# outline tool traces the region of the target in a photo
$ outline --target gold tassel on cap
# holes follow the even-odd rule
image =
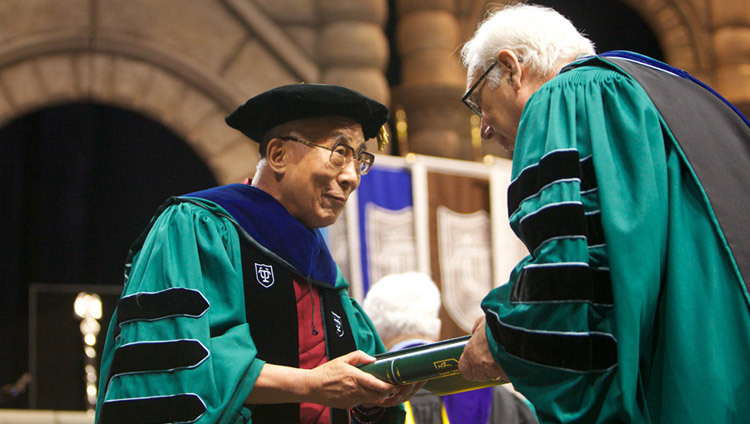
[[[389,142],[388,134],[384,124],[378,131],[377,137],[378,143],[378,149],[379,151],[383,151]]]

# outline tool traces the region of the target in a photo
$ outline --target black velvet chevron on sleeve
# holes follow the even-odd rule
[[[594,269],[585,264],[567,264],[563,263],[544,266],[528,266],[523,269],[513,286],[510,298],[512,302],[524,303],[547,302],[588,302],[599,305],[612,306],[613,302],[612,290],[609,271],[605,269]]]
[[[121,298],[118,303],[116,312],[115,338],[119,336],[121,324],[132,321],[145,320],[156,320],[174,316],[182,316],[197,317],[202,315],[209,307],[209,303],[199,291],[185,288],[171,288],[160,292],[150,293],[138,293]]]
[[[488,313],[486,321],[495,340],[502,341],[502,345],[510,354],[528,361],[553,367],[583,372],[604,372],[617,364],[617,340],[610,334],[593,332],[583,333],[533,331],[504,324],[493,313]]]
[[[194,367],[198,365],[209,356],[209,350],[197,340],[170,340],[172,341],[148,342],[142,342],[127,344],[117,348],[114,354],[110,371],[110,379],[122,374],[167,371]]]
[[[577,150],[564,150],[552,152],[543,157],[538,164],[526,168],[520,174],[510,185],[508,189],[508,212],[510,216],[517,210],[523,200],[534,195],[553,182],[564,180],[581,180],[581,175],[582,171]]]
[[[561,203],[559,204],[549,205],[526,216],[521,220],[520,227],[520,238],[532,253],[543,243],[549,239],[561,237],[574,237],[576,236],[587,237],[587,229],[583,205],[580,203]]]
[[[126,399],[104,402],[101,408],[100,417],[98,424],[121,424],[144,423],[189,423],[195,421],[206,412],[206,407],[200,397],[194,394],[178,394],[180,395],[155,397]]]

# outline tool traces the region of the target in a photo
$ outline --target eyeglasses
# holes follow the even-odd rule
[[[349,164],[354,158],[359,165],[357,169],[360,175],[366,175],[369,171],[373,163],[375,158],[373,154],[366,151],[359,151],[357,154],[352,147],[346,144],[341,143],[337,143],[331,148],[302,139],[292,136],[280,137],[280,139],[296,142],[310,146],[317,147],[331,151],[330,158],[330,163],[339,168],[343,168]]]
[[[489,73],[495,66],[498,62],[493,62],[481,76],[477,80],[465,94],[462,98],[462,102],[475,114],[481,117],[482,115],[481,105],[479,101],[475,99],[471,98],[477,88],[482,81]]]

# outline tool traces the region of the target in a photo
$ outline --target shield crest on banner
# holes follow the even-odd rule
[[[367,255],[369,265],[368,274],[370,284],[373,284],[385,275],[413,271],[416,263],[416,255],[414,237],[413,211],[411,206],[398,210],[392,210],[380,207],[373,203],[367,203],[366,208]]]
[[[455,323],[464,331],[470,332],[476,319],[483,314],[479,303],[493,287],[492,280],[491,226],[489,212],[481,210],[470,214],[457,213],[443,206],[437,208],[438,245],[441,274],[441,285],[444,307]]]

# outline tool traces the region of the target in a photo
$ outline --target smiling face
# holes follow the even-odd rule
[[[267,156],[270,165],[276,172],[273,187],[261,187],[272,195],[299,221],[308,228],[319,228],[333,224],[341,213],[351,193],[358,187],[360,180],[357,160],[352,160],[343,167],[336,167],[330,162],[331,151],[327,149],[289,140],[274,138],[269,144]],[[331,148],[337,143],[346,144],[358,152],[365,149],[365,141],[361,125],[355,121],[344,117],[323,117],[294,121],[282,125],[274,129],[274,135],[278,137],[294,137],[308,141],[323,147]]]

